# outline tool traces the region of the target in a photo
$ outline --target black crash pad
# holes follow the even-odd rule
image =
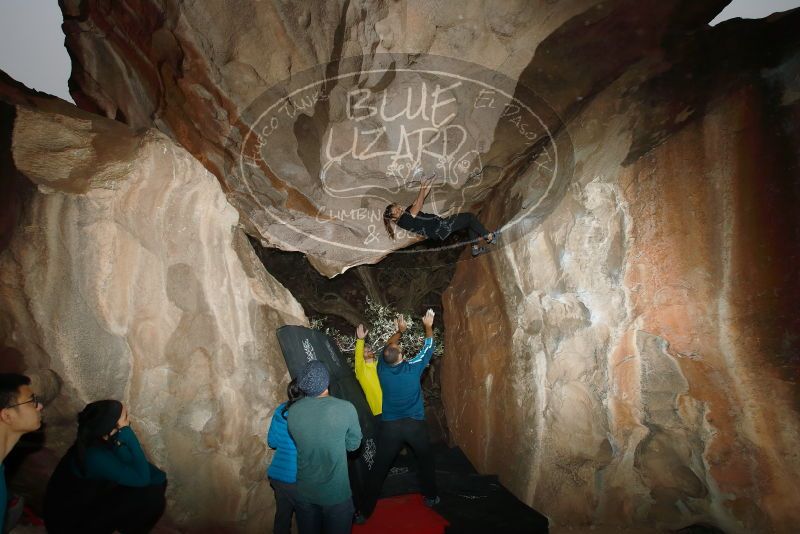
[[[361,387],[356,378],[354,373],[332,339],[320,331],[301,326],[283,326],[277,330],[277,336],[291,377],[296,378],[308,362],[315,359],[324,363],[330,374],[329,394],[333,396],[351,402],[357,410],[363,437],[361,447],[350,455],[349,472],[355,507],[363,503],[369,488],[369,474],[374,464],[377,447],[373,416]]]

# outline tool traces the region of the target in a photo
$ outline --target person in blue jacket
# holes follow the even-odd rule
[[[298,497],[297,488],[297,451],[295,443],[289,433],[287,421],[289,407],[304,396],[295,379],[289,383],[287,390],[288,402],[281,403],[274,411],[267,435],[267,443],[269,447],[277,450],[267,470],[267,476],[275,494],[276,508],[273,527],[274,534],[290,534],[292,517],[295,510]]]
[[[425,505],[432,507],[440,502],[436,482],[434,452],[431,446],[425,419],[423,396],[420,382],[423,371],[429,364],[434,351],[433,330],[434,312],[430,308],[422,318],[425,334],[422,348],[411,358],[404,358],[399,337],[406,326],[398,321],[398,332],[389,339],[378,364],[378,375],[383,393],[382,416],[382,425],[373,472],[373,485],[372,498],[362,513],[368,516],[372,513],[377,496],[391,466],[404,445],[410,446],[416,457],[419,466],[418,475]]]
[[[78,415],[78,429],[76,441],[61,460],[49,481],[44,500],[44,516],[46,528],[50,534],[81,532],[87,534],[110,534],[117,531],[123,534],[137,534],[150,532],[163,513],[166,504],[165,493],[167,481],[165,473],[149,462],[134,432],[130,427],[127,409],[117,400],[101,400],[87,405]]]

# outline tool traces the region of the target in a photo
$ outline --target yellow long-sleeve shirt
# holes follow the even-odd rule
[[[378,415],[382,413],[382,392],[377,372],[377,361],[375,360],[371,363],[366,362],[364,356],[364,339],[357,339],[355,349],[355,374],[364,392],[373,415]]]

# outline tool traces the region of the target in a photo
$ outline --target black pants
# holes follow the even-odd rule
[[[373,421],[374,435],[374,439],[379,440],[382,426],[382,414],[372,415]]]
[[[440,228],[438,237],[442,240],[446,239],[452,233],[466,228],[471,242],[475,242],[482,237],[486,237],[489,233],[474,214],[467,212],[444,218],[440,221]]]
[[[273,527],[274,534],[290,534],[291,530],[292,515],[295,513],[299,496],[297,492],[297,487],[295,483],[287,483],[270,478],[269,482],[275,493],[276,509]]]
[[[397,455],[406,443],[410,446],[414,453],[419,465],[418,474],[423,496],[432,498],[438,495],[435,476],[435,462],[433,450],[430,443],[427,426],[424,420],[418,420],[410,418],[406,418],[398,420],[382,422],[377,454],[374,470],[374,489],[372,493],[377,500],[381,487]],[[365,511],[365,515],[369,515],[373,511],[375,502]]]
[[[118,486],[108,501],[109,505],[118,507],[108,514],[111,522],[116,523],[116,529],[123,534],[129,534],[148,533],[153,529],[165,510],[166,500],[165,501],[166,484],[148,486],[139,488]]]
[[[91,504],[87,503],[82,507],[65,507],[61,511],[57,505],[45,510],[45,521],[48,532],[52,534],[74,534],[78,532],[85,534],[111,534],[116,531],[125,534],[145,534],[151,531],[163,513],[165,506],[165,494],[166,484],[140,487],[115,486]]]
[[[300,534],[350,534],[352,527],[354,508],[352,499],[348,498],[343,502],[326,506],[309,503],[299,500],[296,508],[298,527]]]

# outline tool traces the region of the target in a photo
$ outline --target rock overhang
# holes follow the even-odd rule
[[[244,128],[235,132],[227,146],[233,157],[225,174],[235,186],[232,202],[252,215],[247,222],[266,245],[305,252],[324,274],[335,274],[360,263],[375,263],[391,251],[417,241],[416,236],[399,232],[399,239],[392,241],[383,228],[383,212],[388,203],[411,204],[422,178],[436,174],[424,211],[445,215],[474,210],[504,181],[506,188],[537,160],[539,198],[528,198],[526,207],[516,210],[506,222],[508,230],[524,217],[535,216],[547,197],[562,193],[571,171],[571,146],[555,133],[563,129],[556,113],[531,91],[523,91],[513,80],[477,65],[444,57],[425,56],[402,68],[391,62],[388,68],[364,69],[364,58],[352,58],[295,75],[288,83],[276,86],[253,103],[240,118]],[[274,206],[274,187],[284,190],[283,211]]]
[[[496,222],[507,223],[523,219],[529,229],[553,203],[546,197],[563,193],[564,187],[547,188],[553,160],[569,175],[568,147],[555,156],[545,142],[529,146],[530,136],[553,139],[561,124],[632,62],[658,49],[664,41],[697,29],[724,7],[725,1],[690,2],[679,0],[642,5],[632,2],[476,2],[439,9],[424,3],[377,3],[367,11],[350,2],[293,5],[269,2],[228,11],[215,1],[183,9],[154,0],[141,4],[135,17],[120,4],[96,11],[88,1],[65,4],[65,33],[73,63],[72,88],[77,102],[137,127],[154,125],[178,141],[216,175],[242,217],[242,225],[267,246],[304,252],[324,275],[333,276],[356,265],[376,263],[388,253],[414,243],[414,239],[389,240],[378,217],[388,200],[410,202],[415,195],[409,175],[417,165],[430,172],[437,163],[397,157],[399,152],[430,142],[429,151],[448,154],[427,210],[448,214],[462,210],[479,210],[489,195],[502,197],[507,212]],[[285,100],[287,116],[266,146],[258,140],[272,125],[260,123],[253,107],[270,95],[276,103],[304,85],[310,88]],[[476,85],[445,89],[459,77],[479,80],[512,96],[482,95]],[[502,105],[531,97],[537,100],[534,119]],[[432,145],[452,141],[462,132],[468,141],[459,152],[437,149]],[[452,123],[443,120],[455,104],[459,110]],[[389,113],[380,113],[384,95]],[[532,186],[513,187],[522,178]],[[242,156],[250,157],[250,165],[241,165]],[[427,106],[420,106],[424,86]],[[531,218],[528,211],[542,199]],[[609,46],[594,46],[600,38]],[[430,107],[438,103],[438,118]],[[490,113],[490,100],[499,106]],[[360,130],[354,143],[353,126]]]

